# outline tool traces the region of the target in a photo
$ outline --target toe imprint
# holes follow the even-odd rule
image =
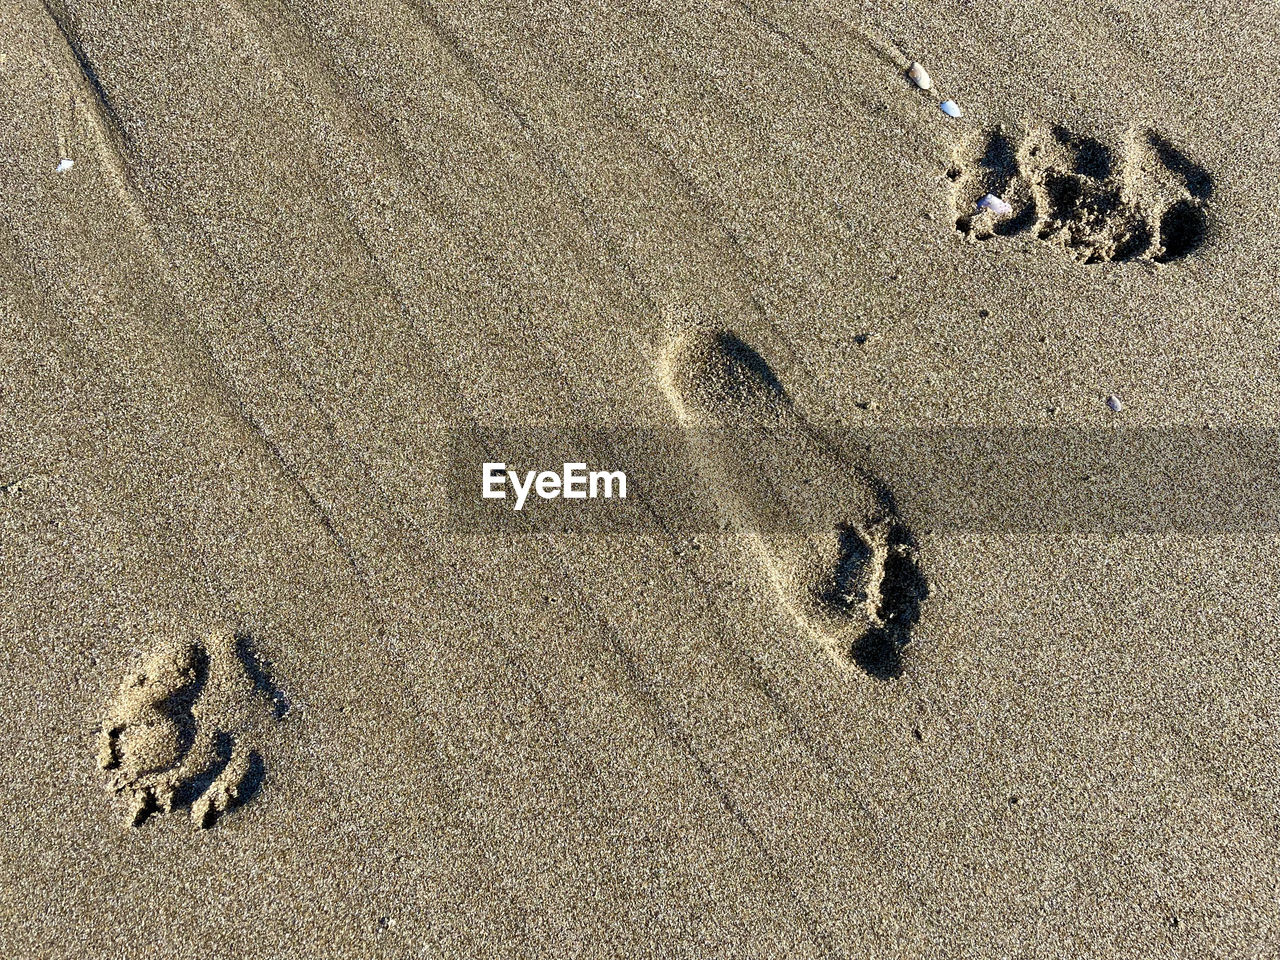
[[[220,814],[249,799],[261,783],[265,767],[257,748],[271,724],[282,716],[285,701],[252,651],[250,637],[245,633],[214,632],[201,641],[171,640],[160,643],[135,671],[127,673],[102,725],[99,740],[99,764],[105,772],[108,789],[129,799],[133,825],[141,825],[152,812],[188,809],[194,822],[203,828],[212,825]]]
[[[659,362],[659,379],[698,455],[698,470],[717,489],[735,524],[759,557],[768,581],[790,614],[843,666],[856,666],[875,677],[892,677],[901,672],[901,652],[908,643],[929,589],[917,566],[915,542],[881,482],[851,462],[802,417],[764,359],[734,334],[723,332],[682,334],[673,341]]]
[[[1156,131],[1129,132],[1114,147],[1060,126],[1029,130],[1016,137],[1000,125],[981,134],[976,144],[956,157],[948,173],[956,231],[975,241],[1032,232],[1044,244],[1063,249],[1084,264],[1146,260],[1169,264],[1200,248],[1208,232],[1207,204],[1213,189],[1213,178]],[[1004,216],[979,207],[979,199],[988,194],[1002,198],[1012,209]]]

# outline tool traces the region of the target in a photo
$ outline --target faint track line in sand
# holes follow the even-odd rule
[[[430,4],[409,1],[444,51],[457,62],[479,90],[520,133],[533,154],[550,173],[549,182],[558,183],[564,194],[573,200],[581,220],[645,304],[658,314],[662,309],[629,260],[606,231],[602,218],[592,210],[593,203],[563,162],[551,143],[518,102],[505,94],[455,30],[448,26]],[[750,277],[753,264],[738,235],[718,215],[713,204],[697,184],[680,169],[672,156],[613,106],[609,108],[614,119],[655,155],[727,242],[727,247]],[[389,146],[402,169],[419,168],[405,145],[390,131],[387,122],[359,96],[350,92],[326,60],[319,61],[331,88],[379,128],[381,141]],[[268,0],[238,0],[251,16],[265,27],[261,17],[267,7],[277,8],[282,5]],[[752,282],[747,282],[747,295],[762,323],[772,326],[767,307],[760,301]],[[287,30],[296,55],[301,40],[296,21],[285,28],[275,13],[272,26]],[[436,196],[447,201],[448,196],[437,191]]]
[[[732,6],[740,10],[747,18],[765,31],[796,51],[821,75],[842,109],[850,116],[857,115],[842,95],[831,67],[809,43],[746,0],[733,0]],[[865,28],[853,27],[854,36],[868,49],[888,65],[899,71],[905,71],[910,63],[908,59],[894,44],[874,38]]]
[[[504,93],[476,56],[463,42],[458,32],[445,23],[437,10],[423,0],[406,0],[419,14],[420,18],[445,49],[465,70],[482,93],[503,112],[520,131],[532,151],[553,174],[552,178],[574,202],[581,220],[608,255],[608,260],[621,270],[627,281],[650,309],[659,313],[660,308],[655,298],[630,262],[603,228],[600,217],[593,213],[588,195],[579,185],[551,144],[550,139],[536,125],[522,106]],[[640,347],[633,333],[631,337],[633,347]]]
[[[583,601],[581,609],[597,624],[597,629],[617,658],[631,687],[648,715],[651,728],[687,758],[703,781],[704,787],[731,820],[750,840],[763,864],[794,904],[810,941],[827,958],[838,957],[831,932],[820,927],[807,903],[773,855],[762,835],[711,766],[696,749],[692,737],[674,717],[613,625],[600,610],[584,602],[588,592],[580,584],[560,545],[550,536],[540,531],[532,519],[523,514],[514,515],[560,559],[560,570],[566,581],[574,585],[573,595]]]
[[[605,635],[656,726],[669,743],[687,756],[707,782],[708,789],[735,823],[746,832],[773,870],[780,871],[762,837],[693,745],[692,740],[684,729],[666,718],[669,712],[612,626],[605,621]],[[792,708],[764,676],[763,668],[751,655],[742,651],[734,651],[732,655],[747,667],[747,678],[761,693],[802,747],[807,750],[828,770],[839,771],[833,757],[810,737]],[[556,171],[565,186],[578,201],[584,221],[590,223],[595,217],[588,211],[585,197],[567,170],[523,111],[497,89],[484,91],[522,131],[527,141]],[[507,651],[508,664],[543,708],[559,739],[580,762],[586,762],[582,752],[573,748],[566,732],[533,681],[528,665],[518,654]],[[448,28],[438,25],[447,37],[446,48],[457,57],[478,84],[493,85],[474,57]],[[416,329],[408,312],[404,296],[356,223],[349,221],[398,302],[416,336]],[[796,903],[807,918],[812,938],[829,956],[832,952],[830,936],[819,931],[798,893],[792,888]],[[673,160],[632,125],[626,124],[671,166],[689,188],[698,190],[697,185],[678,172]],[[744,261],[749,259],[736,236],[721,224],[722,231]],[[578,584],[567,563],[562,563],[562,571],[569,583]],[[402,165],[409,162],[402,145],[397,142],[396,155]],[[563,551],[553,540],[539,533],[557,555],[563,557]],[[377,115],[349,94],[340,91],[346,99],[355,99],[363,113]],[[609,245],[616,259],[625,260],[606,238],[600,238]],[[645,507],[664,528],[666,524],[645,503]],[[652,304],[642,284],[636,280],[640,293]],[[585,598],[584,590],[577,585],[574,592]],[[634,274],[628,266],[627,272],[634,280]],[[709,205],[705,199],[701,204],[705,209]]]
[[[720,781],[707,761],[699,754],[687,732],[683,727],[666,719],[664,706],[636,660],[609,625],[609,638],[631,679],[631,685],[640,695],[653,722],[667,740],[688,758],[703,778],[707,788],[730,817],[752,840],[767,864],[775,871],[779,869],[762,837],[752,824],[749,817],[736,802],[730,791]],[[810,927],[810,937],[830,955],[830,937],[812,927],[814,920],[792,887],[798,908],[807,919]],[[250,416],[245,421],[252,425],[261,439],[288,470],[288,464],[281,449]],[[511,115],[517,123],[524,123],[526,136],[537,136],[521,111],[516,109]],[[551,150],[552,169],[561,175],[568,176],[563,165]],[[315,506],[314,498],[294,472],[289,471]],[[206,341],[203,348],[213,363],[218,364]],[[582,195],[569,178],[568,188],[581,199]],[[535,687],[525,667],[524,672],[526,686]],[[795,718],[791,716],[789,725],[796,726]],[[575,589],[581,596],[585,596],[580,586]],[[783,879],[782,884],[784,888],[792,886]],[[578,751],[570,749],[571,755],[580,755]],[[223,380],[230,380],[223,370]],[[566,578],[573,582],[574,578],[570,575]],[[739,241],[736,246],[742,254]],[[241,409],[242,417],[248,412]],[[771,696],[770,702],[777,703]],[[562,737],[567,735],[561,730]]]
[[[454,32],[448,28],[430,7],[420,3],[413,6],[440,46],[464,70],[476,87],[520,133],[532,153],[551,174],[549,182],[558,183],[563,193],[572,199],[583,222],[612,255],[611,259],[622,272],[636,294],[648,305],[657,309],[651,296],[631,265],[600,230],[598,217],[590,212],[590,202],[558,156],[518,104],[505,96]],[[307,55],[295,13],[291,24],[283,24],[277,9],[268,14],[267,7],[288,6],[265,0],[238,0],[241,7],[260,27],[288,33],[292,54],[318,64],[325,74],[325,82],[342,101],[350,104],[376,131],[379,142],[386,147],[396,165],[404,172],[421,171],[422,167],[380,114],[347,88],[340,75],[326,59]],[[346,217],[367,255],[373,260],[372,249],[356,220],[354,209],[345,196],[339,196],[347,213]],[[452,198],[439,188],[430,194],[442,203],[453,204]],[[421,185],[416,177],[406,176],[406,180],[422,195]],[[272,18],[270,26],[264,20],[264,15]]]
[[[195,332],[208,361],[214,366],[224,394],[232,404],[238,416],[277,463],[314,511],[327,533],[339,547],[344,558],[364,586],[376,618],[381,619],[373,585],[364,570],[358,552],[341,530],[331,513],[303,480],[284,451],[239,396],[229,391],[226,386],[235,380],[218,361],[209,343],[200,333]],[[527,667],[507,654],[509,668],[539,705],[555,730],[567,757],[577,764],[580,771],[602,785],[603,777],[591,765],[583,752],[573,748],[570,738],[538,687],[533,681]],[[462,794],[449,788],[443,781],[434,785],[442,795],[451,796],[454,818],[472,835],[479,837],[484,834],[479,828],[467,829],[464,824],[470,823]],[[371,266],[385,277],[390,276],[381,266],[363,234],[353,223],[357,237],[370,259]],[[203,234],[205,246],[210,256],[219,262],[228,277],[236,277],[235,271],[221,258],[208,234]],[[380,500],[389,511],[390,503],[363,461],[353,455],[354,459],[361,463]],[[431,545],[423,531],[415,523],[411,537],[422,545]],[[403,312],[407,309],[403,297],[387,279],[388,287],[394,292]],[[282,358],[288,360],[278,339],[271,335],[273,345]],[[295,370],[294,377],[299,387],[310,395],[305,385],[299,381]],[[498,876],[497,886],[506,886]],[[498,623],[491,622],[496,632]]]
[[[86,51],[63,0],[41,0],[43,10],[55,27],[63,59],[72,65],[73,85],[79,88],[82,101],[97,135],[99,158],[109,175],[115,178],[119,197],[151,243],[158,247],[159,242],[128,159],[134,151],[134,143],[121,114],[97,67]],[[73,97],[72,105],[74,110],[76,103]]]
[[[427,17],[427,24],[449,53],[457,59],[484,94],[502,110],[521,131],[529,145],[555,173],[556,177],[575,202],[581,219],[608,254],[610,260],[617,264],[647,306],[659,316],[666,312],[617,242],[609,236],[606,225],[591,209],[591,202],[551,145],[550,139],[530,118],[526,110],[500,90],[497,83],[454,29],[446,25],[437,11],[423,0],[406,0]],[[782,342],[768,308],[757,292],[758,277],[754,262],[738,234],[719,214],[713,201],[679,165],[672,154],[646,134],[639,125],[625,118],[615,103],[610,103],[610,113],[616,121],[659,160],[712,227],[725,241],[731,258],[737,258],[745,296],[759,322],[770,330],[773,339]],[[641,356],[646,354],[645,346],[632,334],[632,345]],[[851,112],[842,99],[842,107]]]
[[[99,140],[99,150],[109,177],[117,179],[119,197],[145,236],[160,265],[158,285],[172,294],[176,293],[166,279],[178,273],[162,234],[170,234],[167,215],[157,213],[137,186],[126,158],[134,147],[98,69],[87,54],[62,0],[42,0],[42,7],[55,26],[66,56],[75,66],[75,71]],[[373,594],[372,582],[352,545],[339,528],[333,516],[309,487],[261,422],[233,389],[236,380],[220,361],[202,331],[184,328],[211,366],[215,386],[295,488],[299,490],[325,532],[333,542],[369,597]],[[221,265],[229,278],[236,275],[218,254],[211,238],[201,230],[209,254]],[[321,411],[309,389],[297,381],[314,410]],[[287,357],[274,333],[267,331],[279,356]],[[223,583],[213,591],[229,602],[229,588]],[[206,576],[213,588],[213,572],[204,564]],[[192,229],[199,230],[198,224],[190,223]],[[298,374],[289,364],[296,381]]]
[[[798,36],[795,32],[779,24],[776,19],[760,11],[762,3],[758,0],[733,0],[731,5],[742,9],[781,38],[794,45],[815,61],[821,63],[822,59],[810,44]],[[878,55],[888,64],[905,70],[908,65],[908,60],[896,44],[876,35],[865,25],[857,26],[852,28],[857,38],[865,47]],[[803,9],[836,14],[828,5],[806,5]]]
[[[164,265],[162,277],[176,273],[172,261],[155,228],[155,219],[147,215],[148,206],[135,185],[124,157],[131,149],[131,141],[119,113],[96,68],[85,52],[67,14],[63,0],[41,0],[44,9],[54,23],[70,57],[76,65],[91,103],[91,110],[98,123],[103,156],[109,160],[108,169],[120,180],[122,196],[153,244]],[[228,387],[236,381],[218,360],[209,343],[197,331],[195,335],[217,375],[215,379],[242,419],[275,460],[295,487],[301,492],[323,528],[336,545],[352,571],[371,595],[372,589],[370,578],[362,568],[356,553],[337,525],[332,515],[305,483],[261,422],[249,412],[242,399],[232,394]],[[207,233],[200,231],[210,252],[230,277],[235,273],[218,254],[212,240]],[[289,364],[295,380],[314,409],[320,410],[313,395],[299,379],[296,370]],[[274,333],[268,330],[268,335],[280,356],[287,356]]]
[[[88,89],[95,111],[103,127],[115,142],[118,153],[122,153],[125,144],[129,143],[129,137],[113,99],[102,82],[97,69],[86,53],[67,12],[64,0],[42,0],[43,8],[56,27],[67,52],[74,63],[84,84]]]
[[[810,911],[783,872],[759,833],[708,764],[697,751],[686,731],[665,716],[669,713],[612,626],[605,622],[605,635],[623,667],[632,687],[640,697],[657,731],[680,753],[684,754],[700,773],[710,793],[727,814],[748,836],[766,865],[780,880],[780,886],[788,889],[809,931],[810,939],[827,956],[834,956],[830,934],[818,929]],[[588,762],[584,753],[573,747],[571,737],[534,682],[528,663],[513,650],[503,651],[509,668],[518,678],[540,706],[568,753],[600,783],[600,775]],[[407,311],[404,295],[356,224],[352,224],[388,286],[393,292],[403,312]],[[565,580],[575,585],[574,593],[585,596],[575,577],[562,565]],[[788,709],[783,721],[794,730],[801,724]],[[575,194],[580,195],[562,164],[555,162]],[[776,709],[781,705],[775,694],[766,698]],[[537,137],[532,127],[526,124],[526,136]],[[411,318],[407,317],[411,331],[418,334]],[[762,691],[768,688],[761,675],[759,681]],[[561,555],[561,547],[550,543],[557,555]],[[479,426],[471,418],[472,430]],[[513,111],[513,118],[520,116],[520,111]]]

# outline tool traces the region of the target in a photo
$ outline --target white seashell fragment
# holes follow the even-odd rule
[[[922,65],[918,62],[912,62],[907,72],[908,77],[914,82],[916,86],[923,90],[932,90],[933,84],[931,77]]]
[[[74,160],[64,158],[60,160],[55,169],[55,173],[63,173],[68,172],[74,167]]]
[[[1108,408],[1114,412],[1119,412],[1124,409],[1124,405],[1118,396],[1114,395],[1107,396],[1105,401]]]
[[[963,111],[959,105],[952,100],[945,100],[938,104],[943,113],[952,118],[959,118],[963,116]]]
[[[1011,205],[998,196],[991,194],[986,194],[977,201],[977,212],[987,211],[998,217],[1009,216],[1013,211]]]

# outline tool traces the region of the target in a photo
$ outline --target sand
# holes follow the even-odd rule
[[[1268,497],[1219,523],[1227,493],[1213,484],[1159,524],[1183,477],[1159,463],[1062,466],[1055,438],[1222,438],[1221,477],[1247,477],[1280,414],[1280,157],[1277,17],[1269,4],[943,0],[929,4],[529,4],[17,0],[0,10],[0,681],[6,689],[0,781],[0,955],[10,957],[1274,957],[1280,935],[1278,529]],[[527,469],[563,456],[632,472],[628,500],[477,509],[479,478],[461,452],[493,448]],[[1129,492],[1154,489],[1154,509],[1110,512]],[[988,192],[1010,202],[1009,217],[974,214]],[[904,76],[915,59],[934,77],[926,93]]]

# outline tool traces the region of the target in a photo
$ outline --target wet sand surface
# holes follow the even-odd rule
[[[1073,529],[1069,512],[1003,530],[930,524],[885,437],[917,429],[1272,430],[1280,412],[1278,25],[1265,5],[953,1],[903,6],[757,3],[528,5],[268,0],[152,3],[19,0],[0,13],[0,525],[0,679],[7,690],[0,783],[0,953],[10,957],[327,956],[1260,957],[1270,955],[1280,914],[1276,529]],[[592,433],[591,461],[621,457],[608,438],[649,431],[687,497],[631,496],[644,522],[592,528],[533,510],[487,526],[460,515],[450,458],[458,439],[498,431]],[[974,216],[986,192],[1010,201],[1010,217]],[[995,485],[975,488],[978,513],[1006,509]],[[903,76],[914,59],[933,76],[927,93]]]

